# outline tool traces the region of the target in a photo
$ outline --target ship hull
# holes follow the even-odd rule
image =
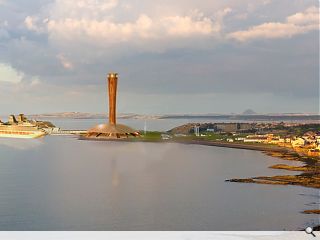
[[[47,134],[44,132],[28,132],[12,133],[4,133],[0,131],[0,138],[15,138],[30,139],[39,138],[44,136]]]

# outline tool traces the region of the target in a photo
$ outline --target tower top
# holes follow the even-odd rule
[[[118,73],[112,72],[111,71],[108,75],[108,78],[118,78]]]

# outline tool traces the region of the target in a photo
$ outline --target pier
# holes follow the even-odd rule
[[[53,128],[49,129],[44,129],[47,133],[49,135],[79,135],[87,133],[87,131],[85,130],[65,130],[58,128]]]

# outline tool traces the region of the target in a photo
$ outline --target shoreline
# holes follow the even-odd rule
[[[230,148],[239,149],[250,150],[266,152],[272,151],[270,152],[289,153],[294,153],[294,151],[284,147],[265,145],[266,146],[254,144],[251,144],[231,143],[226,142],[208,141],[204,140],[175,140],[174,143],[189,144],[219,147]],[[167,141],[170,142],[172,141]]]
[[[136,142],[159,143],[174,143],[196,145],[211,146],[229,148],[239,149],[250,150],[266,152],[271,151],[271,152],[288,153],[294,153],[294,151],[284,147],[265,145],[264,147],[263,145],[251,144],[232,143],[224,142],[211,141],[203,140],[196,140],[192,139],[184,140],[179,139],[173,140],[156,140],[146,139],[132,138],[126,139],[128,138],[122,139],[104,139],[100,138],[98,139],[88,138],[80,136],[78,140],[90,141],[123,142]]]

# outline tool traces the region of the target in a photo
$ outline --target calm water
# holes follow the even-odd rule
[[[266,156],[260,152],[193,145],[80,141],[72,137],[51,137],[35,140],[0,139],[0,230],[284,230],[295,230],[318,222],[317,216],[300,214],[300,210],[317,208],[319,199],[317,190],[293,186],[277,186],[234,183],[223,182],[227,178],[282,174],[283,170],[274,170],[266,168],[273,164],[286,162]]]
[[[306,215],[299,213],[306,209],[318,208],[319,194],[317,190],[294,186],[279,186],[231,183],[223,181],[229,178],[281,174],[285,171],[269,169],[269,165],[286,162],[265,155],[259,152],[253,151],[202,146],[173,144],[135,143],[80,141],[73,137],[49,136],[39,140],[0,139],[0,230],[285,230],[297,230],[309,224],[317,224],[318,220],[316,215]]]

